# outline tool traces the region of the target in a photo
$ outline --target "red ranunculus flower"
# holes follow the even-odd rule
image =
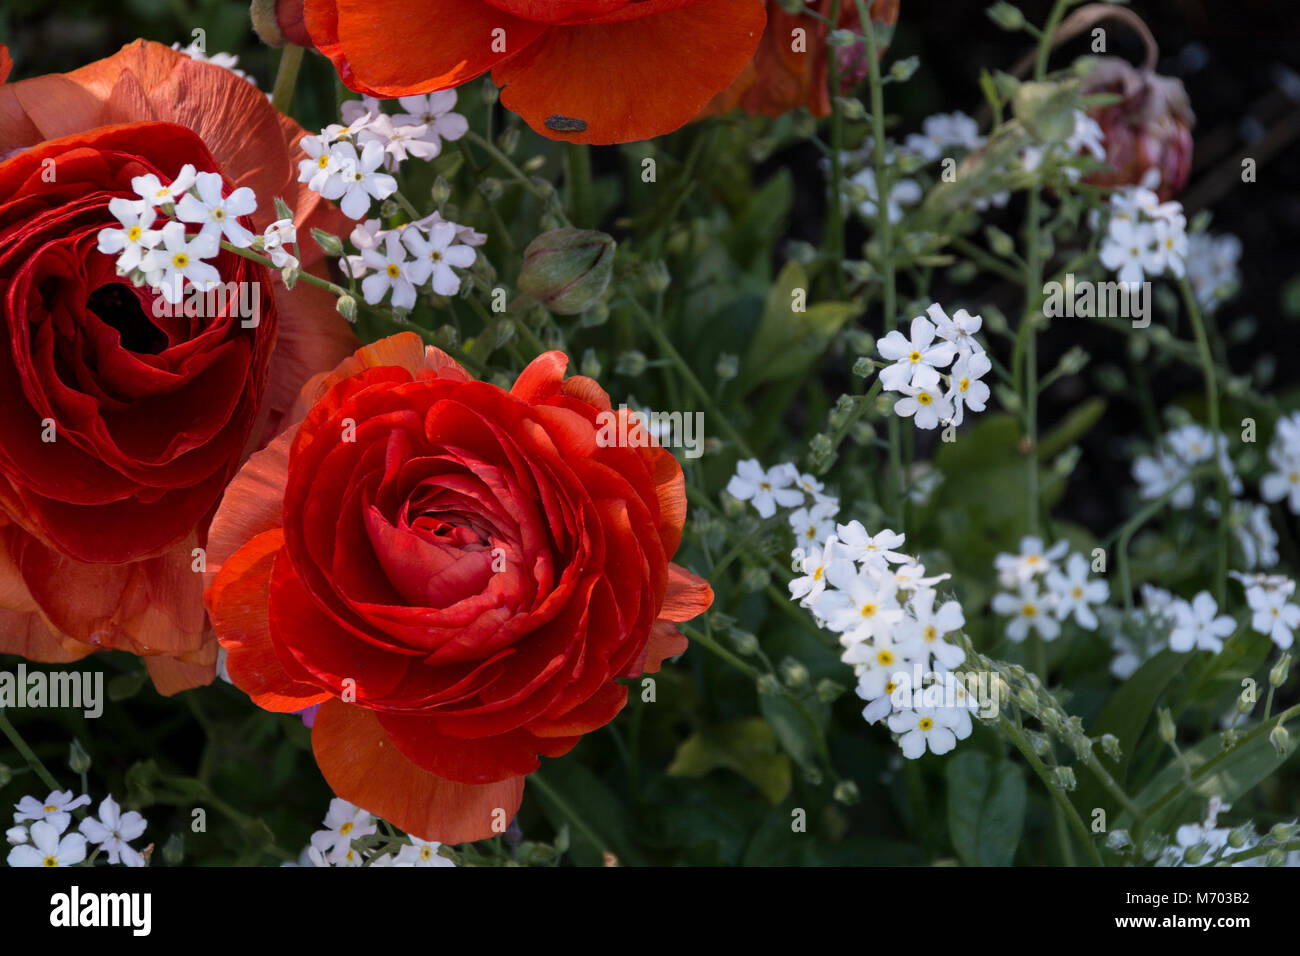
[[[313,751],[334,792],[424,839],[453,843],[491,837],[520,805],[524,780],[543,756],[558,756],[620,712],[628,691],[618,680],[654,670],[687,646],[675,625],[710,606],[709,584],[672,563],[687,512],[682,472],[672,455],[658,447],[608,447],[598,440],[603,413],[614,416],[608,395],[589,377],[563,378],[567,357],[550,351],[528,365],[510,391],[473,379],[447,355],[404,333],[364,347],[332,374],[304,388],[305,417],[248,462],[228,490],[212,526],[207,604],[233,681],[268,711],[293,712],[321,703],[313,729]]]
[[[787,13],[777,0],[767,0],[767,25],[753,59],[728,88],[715,96],[701,116],[718,115],[739,107],[751,114],[779,116],[803,105],[815,116],[821,117],[830,114],[829,59],[832,50],[827,41],[830,30],[827,24],[803,13]],[[869,70],[865,42],[834,49],[841,93],[846,93],[864,79]],[[870,18],[874,24],[894,25],[898,20],[899,0],[875,0],[870,9]],[[856,2],[844,0],[840,6],[838,27],[861,34],[861,23]],[[829,18],[833,8],[833,0],[815,0],[808,6],[825,18]],[[884,55],[884,44],[878,48],[878,55]]]
[[[257,215],[243,224],[260,230],[276,218],[273,201],[277,194],[296,206],[299,227],[338,227],[337,212],[295,182],[299,129],[269,106],[263,93],[232,73],[155,44],[138,42],[109,58],[74,72],[0,85],[0,317],[5,336],[0,352],[0,651],[48,662],[73,660],[100,649],[121,649],[144,655],[157,687],[165,693],[208,682],[214,673],[217,647],[205,622],[200,571],[207,524],[226,485],[248,453],[276,431],[305,380],[352,350],[356,342],[326,296],[302,284],[289,294],[274,274],[229,252],[212,261],[224,282],[259,287],[257,320],[229,304],[219,314],[200,317],[158,315],[155,293],[115,274],[115,257],[97,251],[97,232],[120,224],[107,208],[113,197],[136,198],[130,180],[151,173],[169,182],[185,164],[224,175],[228,189],[249,185],[261,203]]]
[[[644,139],[671,132],[692,119],[715,93],[725,88],[750,60],[766,21],[762,0],[383,0],[305,0],[304,21],[315,46],[333,61],[344,83],[356,91],[389,98],[456,87],[490,70],[502,89],[501,102],[544,136],[575,142],[606,144]]]

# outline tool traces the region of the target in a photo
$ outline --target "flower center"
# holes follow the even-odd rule
[[[175,254],[172,259],[172,262],[175,268],[182,269],[188,266],[190,260],[186,253],[181,252]]]
[[[909,360],[912,364],[916,364],[920,362],[922,358],[922,354],[918,351],[913,350],[908,356]]]
[[[1034,617],[1037,613],[1036,605],[1031,603],[1027,603],[1022,606],[1022,615],[1026,617]]]
[[[426,861],[430,860],[433,854],[431,847],[420,847],[420,856],[421,860]]]
[[[889,650],[883,649],[879,651],[877,657],[878,663],[884,666],[888,666],[894,662],[894,656]]]
[[[932,718],[924,717],[926,718],[921,718],[918,724],[919,729],[927,732],[933,728],[934,724]]]
[[[47,805],[43,807],[44,812],[54,812],[59,808],[55,805]]]
[[[46,856],[43,861],[43,866],[49,868],[59,866],[56,856]]]
[[[211,216],[214,221],[221,222],[226,218],[226,211],[222,208],[217,208],[212,211]]]
[[[813,574],[813,578],[818,581],[821,580],[824,570],[824,566],[820,566],[815,569]]]
[[[922,393],[917,396],[918,403],[922,405],[929,405],[932,401],[932,397],[927,393]]]
[[[340,827],[339,832],[342,835],[346,835],[351,832],[354,826],[353,822],[349,822],[351,821],[345,823]]]
[[[135,243],[140,238],[142,231],[140,226],[131,226],[127,233],[128,240]]]
[[[969,378],[962,378],[959,383],[959,390],[964,393],[968,390],[970,382]]]
[[[329,163],[329,154],[323,154],[317,159],[318,168],[323,169],[327,168]]]
[[[400,268],[394,264],[389,264],[386,269],[387,274],[392,278],[397,278],[400,274]]]
[[[873,617],[877,610],[877,606],[874,604],[864,604],[861,610],[861,617],[868,618]]]
[[[932,625],[928,625],[924,630],[924,637],[927,642],[933,642],[937,636],[937,629]]]

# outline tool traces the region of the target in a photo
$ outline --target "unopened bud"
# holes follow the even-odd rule
[[[1284,725],[1278,723],[1269,734],[1269,739],[1278,755],[1284,757],[1289,753],[1289,733]]]
[[[74,738],[69,749],[68,767],[75,773],[80,774],[89,770],[92,764],[90,756],[78,739]]]
[[[787,656],[781,661],[780,672],[782,680],[791,688],[797,690],[809,685],[810,673],[808,669],[802,662]]]
[[[817,683],[814,693],[818,700],[824,703],[832,703],[844,694],[846,688],[842,685],[828,678],[824,678]]]
[[[350,323],[355,323],[357,316],[357,304],[355,299],[349,295],[340,296],[336,303],[336,310]]]
[[[783,694],[783,689],[781,684],[774,674],[761,674],[757,680],[757,689],[760,694],[766,696],[779,696]]]
[[[841,780],[835,787],[833,791],[833,799],[842,804],[848,806],[856,805],[860,798],[860,792],[855,782],[851,780]]]
[[[593,348],[587,348],[583,354],[580,365],[580,374],[593,378],[599,378],[602,370],[602,366]]]
[[[311,232],[312,237],[325,254],[334,258],[344,256],[344,246],[339,237],[321,229],[312,227]]]
[[[1103,734],[1100,740],[1103,751],[1109,758],[1115,761],[1119,761],[1122,757],[1122,751],[1118,738],[1111,734]]]
[[[748,656],[758,652],[759,644],[755,635],[748,631],[733,627],[729,633],[730,641],[739,654]]]
[[[643,373],[647,365],[647,359],[643,352],[635,350],[621,352],[616,358],[615,373],[622,376],[635,377]]]
[[[1176,727],[1171,714],[1168,708],[1160,708],[1158,715],[1158,726],[1161,739],[1166,743],[1172,743],[1176,737]]]
[[[575,315],[593,306],[604,294],[611,278],[615,249],[615,241],[603,232],[563,228],[544,233],[533,240],[525,250],[522,270],[518,279],[519,288],[557,314]]]
[[[1279,660],[1269,672],[1269,681],[1271,686],[1275,687],[1279,687],[1286,683],[1289,676],[1289,672],[1292,661],[1290,652],[1285,652]]]

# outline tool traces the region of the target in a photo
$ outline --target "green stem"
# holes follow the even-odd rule
[[[303,58],[305,48],[292,44],[287,44],[283,49],[279,62],[273,88],[271,102],[274,108],[286,114],[290,106]]]
[[[1051,795],[1059,812],[1063,813],[1074,832],[1087,851],[1094,866],[1103,866],[1104,864],[1087,828],[1077,811],[1066,795],[1052,779],[1050,773],[1028,742],[1020,728],[1003,715],[999,715],[999,721],[1004,731],[1040,779]]]
[[[15,748],[31,769],[53,792],[60,789],[58,782],[28,745],[9,720],[3,708],[0,708],[0,730]]]
[[[688,364],[674,346],[651,314],[636,300],[628,300],[630,306],[645,330],[649,333],[665,356],[671,360],[690,389],[696,396],[717,425],[746,457],[753,457],[753,453],[745,440],[731,423],[730,419],[717,408],[710,393],[702,385]]]
[[[567,226],[573,226],[567,216],[555,201],[554,195],[544,191],[528,176],[502,151],[496,145],[470,129],[463,138],[484,150],[490,157],[545,208],[551,211]]]
[[[1213,462],[1218,479],[1219,497],[1217,565],[1215,597],[1219,607],[1223,607],[1226,594],[1228,563],[1230,489],[1227,476],[1220,464],[1221,454],[1225,452],[1221,427],[1216,368],[1201,312],[1187,279],[1179,278],[1179,286],[1192,326],[1205,382],[1208,424],[1214,446]]]

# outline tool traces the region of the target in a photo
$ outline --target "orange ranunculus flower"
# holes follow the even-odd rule
[[[764,27],[762,0],[382,0],[305,0],[305,23],[316,47],[333,61],[344,83],[355,91],[383,97],[426,93],[458,86],[489,71],[502,88],[501,102],[544,136],[578,143],[607,144],[645,139],[671,132],[692,119],[715,93],[725,88],[749,61]]]
[[[424,839],[455,843],[489,838],[514,814],[539,756],[558,757],[618,714],[628,695],[622,680],[652,671],[688,645],[674,625],[704,612],[713,599],[709,584],[674,563],[687,511],[682,468],[589,377],[564,378],[567,357],[553,350],[533,360],[509,390],[471,378],[453,359],[407,332],[373,343],[303,389],[302,417],[247,463],[229,487],[212,524],[207,603],[233,682],[269,711],[294,712],[320,704],[311,735],[317,762],[335,793]],[[608,440],[621,427],[629,442]]]
[[[222,282],[259,291],[259,319],[225,306],[208,316],[159,313],[155,294],[115,274],[115,257],[97,250],[98,231],[119,225],[107,206],[113,198],[135,199],[130,180],[151,173],[169,182],[184,164],[223,175],[227,191],[247,185],[260,205],[242,224],[259,232],[276,219],[274,197],[286,199],[301,231],[316,226],[340,232],[342,215],[296,180],[302,130],[271,107],[262,91],[233,73],[143,40],[80,70],[0,85],[0,395],[6,410],[0,418],[0,650],[44,662],[72,661],[98,650],[119,649],[142,655],[160,692],[169,693],[211,682],[218,648],[204,614],[200,557],[210,520],[226,484],[248,454],[278,432],[304,381],[354,349],[356,340],[327,295],[301,282],[290,293],[273,271],[226,251],[213,261]],[[304,268],[318,270],[323,256],[306,243]]]
[[[776,117],[805,105],[815,117],[828,116],[830,109],[828,58],[832,53],[836,56],[840,79],[840,93],[847,92],[864,78],[869,70],[865,44],[859,43],[835,50],[826,42],[830,31],[827,25],[805,14],[787,13],[776,0],[768,0],[767,25],[753,59],[730,86],[713,98],[700,116],[720,115],[738,107],[749,113]],[[899,12],[899,0],[875,0],[869,11],[873,23],[895,25]],[[855,0],[842,0],[838,23],[840,28],[861,33],[860,19]],[[817,0],[813,5],[822,16],[829,18],[833,5],[832,0]]]

